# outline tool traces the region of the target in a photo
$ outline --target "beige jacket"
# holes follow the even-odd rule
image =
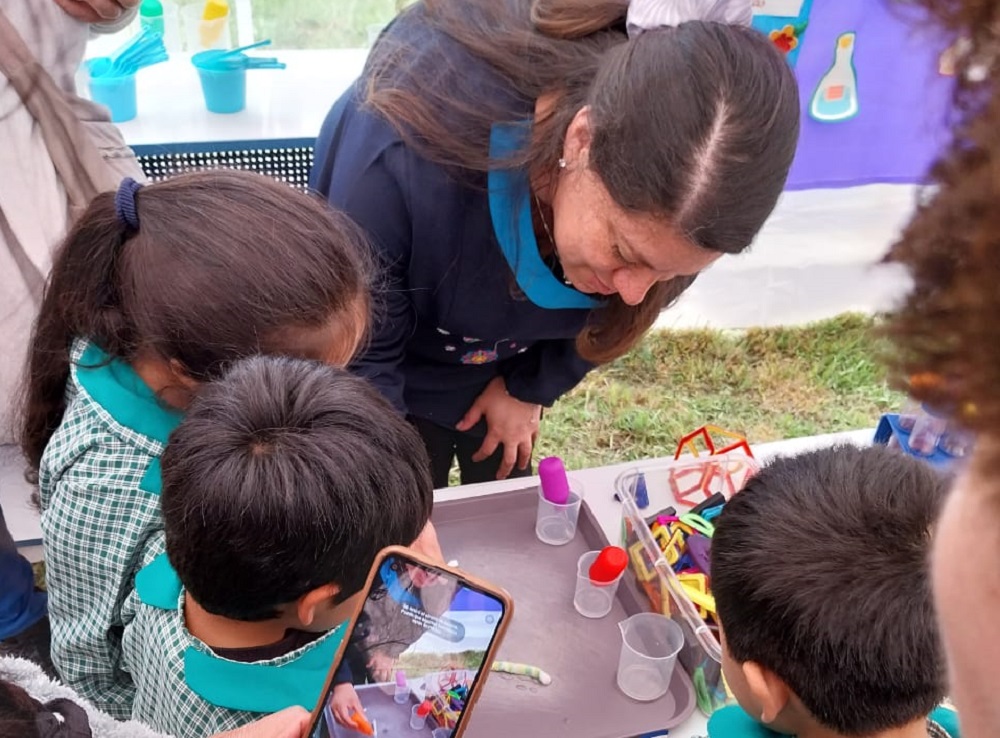
[[[114,189],[123,176],[142,177],[141,169],[105,109],[77,96],[74,81],[91,28],[67,16],[52,0],[0,0],[0,9],[13,26],[30,54],[55,83],[43,97],[47,127],[29,110],[8,76],[0,72],[0,444],[14,442],[19,388],[31,329],[55,249],[72,221],[95,191]],[[69,144],[73,139],[64,133],[75,127],[64,122],[75,117],[84,126],[82,134],[96,146],[97,155],[80,157],[88,166],[66,164],[77,159],[60,154],[58,142],[78,153],[87,147]],[[60,126],[51,109],[70,110]],[[75,176],[82,167],[90,170],[83,187]],[[93,30],[109,32],[118,28],[104,26]],[[22,67],[19,73],[34,74]],[[127,16],[117,27],[132,19]]]

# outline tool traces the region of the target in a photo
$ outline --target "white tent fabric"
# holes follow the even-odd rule
[[[786,193],[748,254],[724,257],[703,274],[676,305],[662,314],[656,326],[663,328],[707,327],[728,328],[802,324],[850,311],[870,313],[890,308],[907,289],[908,281],[904,272],[898,268],[877,265],[912,213],[917,195],[916,187],[896,185],[873,185],[840,190],[814,190]]]

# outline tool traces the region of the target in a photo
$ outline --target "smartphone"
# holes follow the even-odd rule
[[[369,575],[360,606],[353,617],[303,738],[356,738],[377,733],[379,738],[460,738],[482,688],[513,613],[513,604],[508,594],[496,586],[471,578],[467,573],[433,563],[405,547],[390,547],[380,552]]]

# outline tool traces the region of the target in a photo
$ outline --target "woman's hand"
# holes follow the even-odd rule
[[[378,682],[389,682],[393,680],[395,673],[396,659],[389,655],[380,651],[373,651],[370,656],[367,666],[369,674],[373,681]]]
[[[411,544],[410,548],[426,557],[433,563],[444,565],[445,561],[436,532],[436,530],[432,522],[428,520],[424,528],[415,541]]]
[[[54,0],[59,7],[63,9],[66,13],[77,20],[87,23],[98,23],[117,20],[125,10],[139,6],[140,0]]]
[[[356,726],[351,719],[354,713],[364,714],[363,706],[352,684],[344,683],[335,686],[330,704],[336,721],[341,725],[352,729]]]
[[[489,384],[458,424],[457,429],[464,432],[470,429],[485,417],[487,424],[487,434],[482,445],[472,458],[473,462],[480,462],[492,456],[499,445],[503,444],[503,459],[497,473],[497,479],[504,479],[510,474],[516,462],[518,469],[525,470],[530,463],[533,447],[538,435],[542,406],[523,402],[509,395],[503,377],[496,377]]]
[[[301,707],[292,707],[273,714],[255,722],[217,735],[211,738],[300,738],[308,725],[311,714]]]

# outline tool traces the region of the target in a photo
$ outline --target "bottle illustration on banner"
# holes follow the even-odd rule
[[[859,108],[856,73],[853,62],[855,46],[855,32],[847,32],[839,36],[837,40],[834,63],[821,79],[812,97],[810,108],[810,116],[821,122],[835,122],[847,120],[857,115]]]

